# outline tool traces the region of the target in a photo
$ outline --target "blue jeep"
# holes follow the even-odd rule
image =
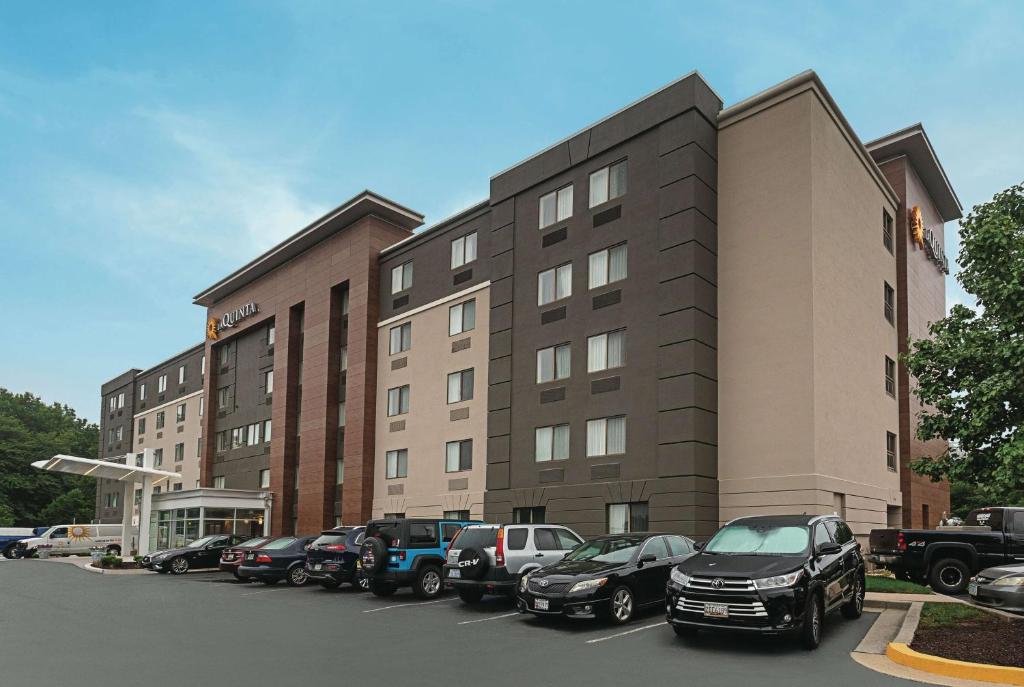
[[[12,559],[18,557],[19,551],[16,544],[21,540],[40,536],[50,528],[48,527],[38,527],[36,528],[0,528],[0,550],[4,558]]]
[[[456,534],[464,525],[477,524],[481,521],[420,518],[386,518],[371,521],[367,524],[365,536],[360,553],[361,568],[368,581],[369,590],[378,596],[390,596],[400,587],[410,586],[417,597],[427,599],[439,596],[444,590],[442,571],[448,547]]]

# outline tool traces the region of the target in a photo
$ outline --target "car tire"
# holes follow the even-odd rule
[[[328,590],[334,590],[340,587],[340,583],[334,580],[320,580],[319,584],[323,589]]]
[[[421,566],[417,572],[413,585],[413,591],[414,595],[421,599],[433,599],[441,595],[444,590],[444,585],[442,571],[439,566],[431,564]]]
[[[950,595],[962,593],[967,587],[971,573],[968,567],[963,561],[953,558],[947,558],[939,561],[932,565],[929,571],[928,578],[929,583],[933,590],[939,593]]]
[[[16,548],[17,550],[16,544],[11,544],[4,548],[2,554],[5,559],[14,559],[17,557]]]
[[[188,560],[180,556],[171,560],[168,567],[171,574],[180,575],[187,573],[190,567]]]
[[[804,649],[811,650],[817,649],[820,644],[822,628],[824,620],[824,607],[821,593],[814,592],[812,597],[808,599],[802,627],[800,633],[800,642]]]
[[[635,611],[635,599],[631,590],[626,585],[621,585],[613,590],[608,602],[607,617],[613,624],[620,625],[626,624],[633,618]]]
[[[463,602],[472,604],[480,602],[484,594],[483,590],[474,588],[467,588],[458,588],[458,595]]]
[[[863,610],[865,591],[865,581],[862,573],[858,572],[855,578],[853,598],[841,607],[841,612],[844,618],[852,620],[861,617]]]
[[[673,624],[672,626],[674,631],[677,636],[688,640],[693,639],[698,635],[698,628],[682,625]]]
[[[374,582],[371,578],[368,582],[368,588],[375,596],[382,597],[390,597],[396,592],[397,588],[390,584]]]
[[[121,548],[118,546],[107,546],[105,553],[108,556],[121,556]]]
[[[296,565],[289,569],[285,578],[287,585],[294,587],[301,587],[306,585],[309,581],[309,576],[303,565]]]
[[[388,552],[387,546],[381,538],[377,537],[367,537],[363,543],[360,552],[360,561],[363,572],[371,577],[375,574],[383,570],[387,562]]]
[[[489,564],[489,560],[487,554],[484,550],[473,547],[469,547],[461,550],[458,559],[460,574],[462,578],[470,580],[480,580],[484,576]]]

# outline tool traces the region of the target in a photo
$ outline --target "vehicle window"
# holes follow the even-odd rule
[[[964,525],[969,526],[988,526],[994,531],[999,531],[1003,529],[1003,511],[1000,509],[979,509],[970,512],[965,520]]]
[[[213,536],[207,536],[195,540],[187,544],[187,548],[202,548],[211,543],[219,537]]]
[[[677,556],[684,555],[693,551],[690,545],[684,537],[674,536],[665,537],[671,556]]]
[[[634,556],[643,540],[636,537],[611,537],[588,541],[584,543],[566,556],[566,560],[579,561],[585,561],[592,560],[597,562],[614,563],[626,563]]]
[[[409,546],[428,546],[437,544],[437,526],[433,523],[409,523]]]
[[[764,555],[794,555],[804,553],[808,547],[810,535],[809,527],[796,525],[783,526],[738,523],[721,528],[708,543],[704,551],[710,553]]]
[[[496,545],[497,533],[497,527],[468,527],[462,529],[457,538],[456,543],[457,549],[464,549],[472,547],[481,548],[492,547]]]
[[[518,528],[510,528],[506,530],[506,542],[509,550],[521,550],[525,549],[528,535],[528,529],[520,527]]]
[[[239,546],[246,547],[254,547],[267,540],[265,539],[267,538],[261,537],[259,538],[253,538],[242,542]]]
[[[54,530],[49,536],[51,538],[67,538],[68,528],[62,527],[63,528],[58,528]]]
[[[462,527],[459,525],[451,523],[442,524],[442,542],[451,542]]]
[[[354,545],[361,546],[365,538],[365,531],[360,531],[356,536],[354,541]]]
[[[559,528],[554,530],[559,542],[559,549],[564,550],[571,550],[577,547],[582,542],[578,537],[568,530]]]
[[[389,547],[399,547],[401,543],[401,525],[397,522],[386,522],[370,523],[364,533],[365,536],[377,536]]]
[[[1024,511],[1019,511],[1014,513],[1012,523],[1012,532],[1019,534],[1024,534]]]
[[[287,548],[298,540],[294,537],[281,537],[270,542],[261,548],[264,550],[281,550]]]
[[[832,526],[828,530],[836,542],[844,545],[854,540],[854,536],[852,531],[844,521],[839,520],[829,521]]]
[[[648,554],[653,554],[658,561],[666,558],[669,556],[668,550],[663,537],[655,537],[648,540],[641,551],[641,556]]]
[[[830,543],[832,540],[826,527],[821,522],[815,527],[814,536],[814,546],[816,547],[824,543]]]
[[[534,540],[535,548],[540,551],[557,550],[561,550],[556,541],[553,531],[548,528],[539,528],[534,530]]]
[[[345,534],[337,533],[333,533],[319,536],[313,543],[311,547],[313,549],[321,549],[330,546],[335,547],[339,545],[344,545],[346,538]]]

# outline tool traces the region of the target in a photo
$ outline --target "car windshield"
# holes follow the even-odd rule
[[[264,537],[259,537],[246,540],[236,546],[241,547],[253,547],[257,546],[263,542],[264,542],[268,539]]]
[[[635,538],[609,538],[589,541],[582,544],[567,555],[564,559],[574,561],[592,561],[608,563],[624,563],[629,561],[643,541]]]
[[[263,550],[278,550],[286,548],[296,541],[296,537],[283,537],[270,542],[261,548]]]
[[[212,542],[219,537],[216,536],[208,536],[192,541],[191,543],[187,544],[187,548],[202,548]]]
[[[809,530],[807,526],[793,525],[780,526],[757,524],[736,524],[724,527],[714,536],[704,549],[706,553],[752,555],[799,555],[807,550],[809,542]]]

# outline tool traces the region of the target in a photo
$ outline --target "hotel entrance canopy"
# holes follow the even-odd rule
[[[56,455],[49,459],[33,462],[32,467],[44,470],[119,481],[123,481],[127,479],[139,480],[144,476],[150,476],[156,481],[161,478],[168,478],[177,477],[178,473],[133,465],[65,455]]]

